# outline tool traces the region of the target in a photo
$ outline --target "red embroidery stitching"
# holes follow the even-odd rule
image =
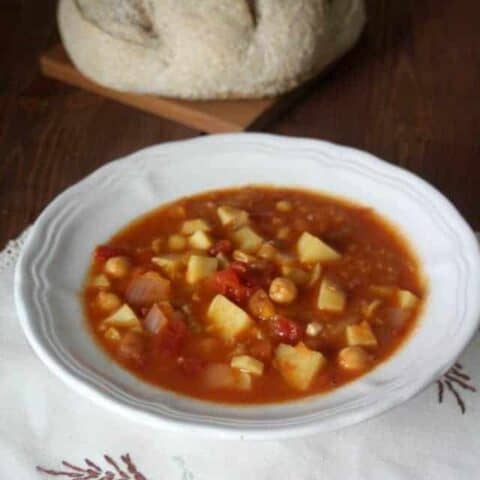
[[[473,392],[477,392],[476,388],[472,383],[470,376],[463,372],[462,373],[463,367],[460,363],[456,363],[437,381],[438,395],[438,403],[443,403],[445,388],[453,395],[462,414],[465,414],[466,410],[466,406],[459,389],[467,390]]]
[[[121,465],[108,455],[104,455],[105,462],[114,470],[105,470],[89,459],[84,459],[86,467],[80,467],[63,460],[61,465],[67,469],[63,470],[48,469],[40,466],[36,467],[37,471],[50,476],[64,477],[79,480],[148,480],[137,468],[131,458],[130,454],[125,454],[120,457],[121,462],[125,465]]]

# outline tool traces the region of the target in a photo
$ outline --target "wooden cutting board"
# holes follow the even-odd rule
[[[187,126],[209,133],[236,132],[251,129],[257,129],[269,121],[282,110],[286,108],[299,96],[297,91],[287,95],[267,99],[249,100],[195,101],[176,100],[158,96],[125,93],[100,86],[87,78],[77,70],[68,57],[62,45],[58,44],[40,56],[41,69],[44,75],[112,99],[147,112],[176,121]]]

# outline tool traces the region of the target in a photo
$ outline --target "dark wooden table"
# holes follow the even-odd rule
[[[370,21],[361,42],[328,77],[318,81],[311,94],[266,129],[268,132],[325,139],[365,149],[389,161],[406,167],[432,183],[451,199],[473,227],[480,229],[480,96],[480,2],[476,0],[369,0],[368,5]],[[104,163],[142,147],[168,140],[188,138],[200,134],[183,126],[145,114],[40,76],[37,63],[38,53],[58,40],[55,22],[55,0],[0,0],[0,246],[21,232],[58,193]]]

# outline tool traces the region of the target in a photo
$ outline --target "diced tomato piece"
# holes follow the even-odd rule
[[[213,285],[216,291],[226,296],[235,302],[240,303],[245,302],[252,294],[254,290],[241,284],[240,278],[236,270],[230,267],[227,269],[217,272],[214,277]]]
[[[238,275],[235,270],[231,268],[227,268],[216,273],[214,277],[214,281],[215,285],[221,293],[224,293],[227,288],[235,288],[241,285],[240,283],[240,279]]]
[[[180,358],[178,362],[181,370],[185,375],[190,376],[196,376],[204,369],[206,365],[206,361],[198,358],[192,357],[188,357],[184,358]]]
[[[297,323],[283,316],[277,315],[270,322],[270,327],[272,332],[274,336],[278,338],[283,342],[290,344],[294,344],[298,343],[301,339],[303,335],[302,329],[300,327]]]
[[[209,255],[214,256],[218,255],[220,253],[228,254],[233,250],[233,246],[231,241],[224,239],[226,240],[221,240],[215,243],[208,251]]]
[[[97,246],[94,253],[95,259],[105,261],[112,257],[118,256],[122,256],[126,254],[126,249],[119,247],[113,247],[105,245]]]
[[[188,331],[187,327],[184,321],[177,319],[171,319],[168,323],[164,330],[160,334],[160,347],[172,353],[177,353],[182,346],[186,338]]]
[[[269,360],[272,355],[272,345],[270,341],[266,340],[254,340],[249,347],[249,353],[254,357],[260,360]]]

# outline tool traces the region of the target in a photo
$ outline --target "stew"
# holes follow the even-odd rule
[[[327,195],[296,189],[254,186],[203,193],[165,205],[133,222],[106,243],[95,249],[84,292],[85,310],[93,335],[114,360],[145,381],[190,396],[219,402],[248,403],[278,402],[331,390],[364,374],[389,357],[409,335],[419,314],[426,290],[418,264],[408,245],[398,232],[372,210]]]

